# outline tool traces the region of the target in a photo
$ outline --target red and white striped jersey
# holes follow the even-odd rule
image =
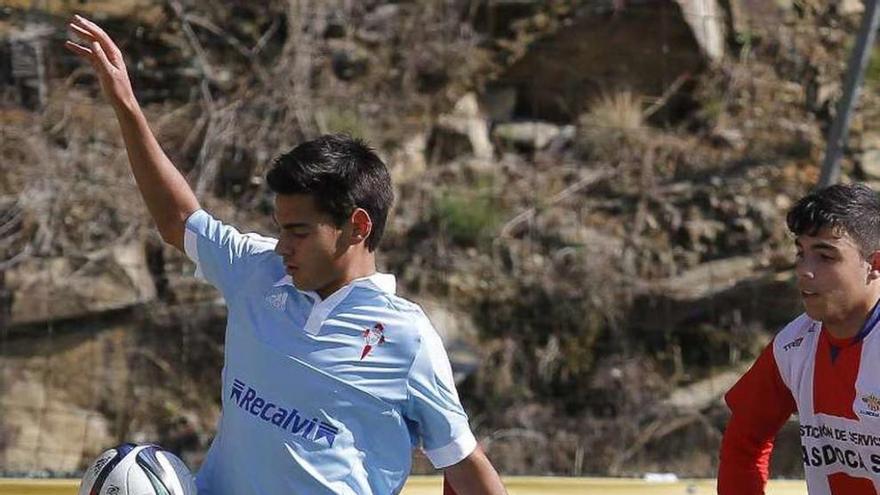
[[[763,494],[775,435],[793,411],[799,415],[801,445],[807,485],[810,495],[877,495],[880,491],[880,331],[873,331],[877,326],[878,312],[876,308],[864,329],[853,339],[835,339],[819,322],[802,315],[786,326],[763,352],[754,365],[725,396],[732,413],[722,444],[718,486],[719,495],[744,495]]]

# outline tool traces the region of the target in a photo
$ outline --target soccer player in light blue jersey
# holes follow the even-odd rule
[[[196,263],[197,273],[220,289],[228,308],[222,399],[223,412],[217,433],[197,477],[201,495],[399,494],[411,469],[411,449],[419,445],[436,468],[443,469],[450,487],[459,494],[505,494],[500,478],[474,438],[456,392],[447,355],[435,330],[418,306],[396,295],[394,276],[376,273],[375,254],[393,197],[389,175],[382,161],[363,143],[344,136],[326,136],[302,144],[276,159],[266,179],[276,196],[274,217],[280,232],[278,239],[241,233],[202,210],[189,185],[160,148],[135,98],[119,48],[99,26],[77,15],[69,26],[83,42],[68,42],[66,47],[92,64],[104,92],[115,110],[138,187],[164,241],[183,251]]]

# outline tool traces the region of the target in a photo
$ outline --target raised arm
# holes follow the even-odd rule
[[[119,123],[134,177],[148,209],[163,239],[183,252],[185,221],[200,206],[192,190],[185,179],[167,157],[152,132],[134,95],[121,51],[107,34],[96,24],[80,16],[75,16],[68,27],[84,41],[77,43],[68,40],[65,47],[90,63],[99,79],[103,92],[114,110]]]

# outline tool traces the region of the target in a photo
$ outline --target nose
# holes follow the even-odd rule
[[[803,260],[795,264],[795,272],[798,279],[807,280],[811,280],[815,278],[815,275],[812,267],[808,266]]]
[[[284,257],[289,253],[289,243],[285,242],[283,239],[279,239],[274,249],[277,255]]]

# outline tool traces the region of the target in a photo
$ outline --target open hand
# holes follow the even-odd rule
[[[135,100],[132,88],[121,51],[105,31],[96,24],[76,14],[67,27],[81,38],[81,42],[67,41],[64,46],[69,50],[90,63],[95,71],[105,95],[114,106],[129,104]]]

